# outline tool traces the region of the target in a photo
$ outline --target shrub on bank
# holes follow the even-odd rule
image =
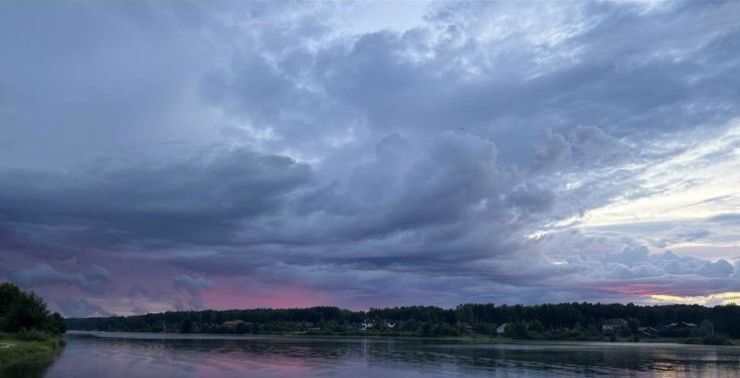
[[[28,329],[23,329],[17,333],[16,338],[22,341],[44,341],[49,339],[53,336],[48,333],[36,329],[26,330]]]

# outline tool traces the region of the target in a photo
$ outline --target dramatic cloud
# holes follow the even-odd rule
[[[0,190],[0,206],[3,210],[0,220],[0,226],[7,230],[4,237],[8,243],[22,249],[45,249],[47,253],[57,250],[61,253],[71,249],[73,254],[82,247],[101,249],[117,245],[128,247],[141,248],[146,244],[156,245],[161,242],[230,244],[235,241],[240,222],[279,212],[289,193],[311,180],[311,168],[282,156],[261,155],[241,150],[216,152],[211,156],[201,156],[180,162],[117,167],[96,166],[78,173],[54,174],[30,171],[7,171],[2,173],[6,183]]]
[[[740,211],[740,91],[739,4],[732,2],[342,3],[217,2],[206,5],[176,1],[112,3],[75,2],[47,4],[13,1],[0,4],[0,65],[0,275],[51,298],[51,305],[71,316],[137,313],[207,307],[339,305],[357,308],[402,304],[452,305],[469,301],[528,303],[575,300],[716,303],[732,300],[740,289],[738,215]]]
[[[196,294],[200,291],[212,288],[215,286],[211,281],[201,278],[194,278],[184,274],[176,276],[173,280],[175,288],[179,290],[184,290],[192,294]]]
[[[78,299],[76,300],[73,299],[69,300],[61,300],[56,302],[57,305],[64,314],[69,317],[79,317],[102,316],[113,316],[114,314],[107,311],[98,306],[95,305],[84,299]]]
[[[77,273],[59,271],[47,264],[42,263],[29,268],[4,272],[10,279],[22,285],[27,286],[36,287],[58,285],[70,285],[75,286],[85,291],[94,293],[104,291],[110,279],[110,273],[104,268],[95,265],[91,266],[85,271]]]

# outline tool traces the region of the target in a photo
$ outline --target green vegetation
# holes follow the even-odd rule
[[[318,307],[302,309],[274,309],[184,311],[124,317],[86,318],[67,319],[69,329],[110,331],[204,333],[259,334],[355,335],[445,337],[496,337],[532,340],[622,341],[643,341],[664,340],[683,341],[696,340],[700,343],[722,345],[731,343],[730,338],[740,338],[740,307],[733,305],[706,307],[695,305],[644,306],[616,304],[566,303],[529,306],[498,306],[491,304],[465,304],[452,309],[424,306],[399,307],[361,311],[352,311],[331,307]]]
[[[0,288],[0,369],[11,365],[48,360],[52,358],[62,345],[61,334],[65,332],[66,326],[63,318],[57,313],[50,313],[45,304],[39,297],[32,293],[25,293],[12,283],[1,283]]]
[[[0,366],[4,366],[16,363],[44,360],[54,356],[62,345],[61,337],[48,337],[43,340],[24,340],[13,335],[4,335],[0,337]]]

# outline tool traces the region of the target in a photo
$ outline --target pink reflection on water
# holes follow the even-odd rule
[[[203,354],[199,356],[197,364],[194,365],[197,377],[207,377],[242,376],[248,373],[256,376],[301,377],[315,376],[320,367],[316,364],[304,359],[285,356],[274,355],[270,356],[259,356],[251,354],[239,353],[213,353]]]

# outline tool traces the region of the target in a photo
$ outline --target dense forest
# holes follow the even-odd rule
[[[8,334],[17,334],[29,337],[34,334],[38,336],[47,335],[57,335],[65,332],[65,321],[59,313],[51,313],[41,298],[32,293],[25,293],[17,286],[8,282],[0,284],[0,332]]]
[[[331,307],[317,307],[302,309],[272,309],[183,311],[123,317],[85,318],[67,319],[67,327],[77,330],[206,333],[284,334],[289,333],[340,335],[345,334],[413,336],[503,336],[521,339],[598,340],[627,338],[634,340],[647,337],[719,337],[740,338],[740,307],[733,304],[713,307],[686,305],[641,306],[630,304],[563,303],[528,306],[516,305],[466,304],[450,309],[427,306],[414,306],[352,311]]]

